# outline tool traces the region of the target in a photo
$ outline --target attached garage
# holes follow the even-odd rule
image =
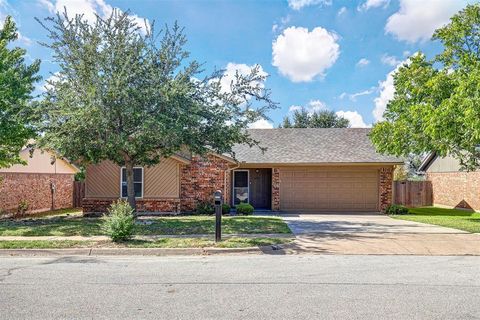
[[[250,129],[249,134],[262,148],[251,147],[247,145],[238,145],[233,149],[239,165],[234,169],[245,176],[244,185],[236,185],[238,179],[234,181],[232,190],[234,199],[239,193],[247,201],[255,205],[258,199],[270,199],[271,205],[266,209],[282,212],[346,212],[374,212],[383,211],[392,201],[392,182],[394,166],[403,164],[402,159],[377,153],[369,138],[370,128],[284,128],[280,129]],[[271,184],[259,188],[259,183],[265,180],[258,177],[263,172],[270,172],[265,177],[271,177]]]
[[[350,211],[379,211],[379,170],[375,168],[346,168],[316,167],[290,168],[280,168],[280,210],[285,211],[328,211],[335,212]]]

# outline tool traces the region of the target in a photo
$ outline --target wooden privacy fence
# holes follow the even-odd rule
[[[85,194],[85,182],[83,181],[74,181],[73,190],[73,207],[76,208],[82,207],[82,199],[84,198]]]
[[[408,207],[412,207],[431,206],[433,202],[432,189],[432,185],[430,181],[394,181],[393,186],[394,203],[396,204],[403,205]]]

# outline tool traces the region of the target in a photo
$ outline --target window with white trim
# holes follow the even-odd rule
[[[142,198],[143,196],[143,168],[141,167],[135,167],[133,170],[133,177],[134,185],[135,197],[138,198]],[[121,168],[121,197],[126,199],[127,195],[127,183],[126,168],[122,167],[124,168]]]

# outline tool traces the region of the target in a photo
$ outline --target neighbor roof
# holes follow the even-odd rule
[[[251,148],[247,145],[234,145],[235,158],[240,162],[263,164],[267,163],[290,164],[343,163],[403,163],[402,159],[377,153],[368,136],[370,129],[365,128],[282,128],[280,129],[252,129],[248,130],[251,137],[260,142],[260,146],[268,149],[263,153],[257,146]]]

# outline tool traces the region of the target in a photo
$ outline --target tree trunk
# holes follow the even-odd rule
[[[136,214],[136,203],[134,187],[134,174],[133,169],[134,163],[130,160],[126,160],[125,162],[127,186],[127,201],[134,210]]]

